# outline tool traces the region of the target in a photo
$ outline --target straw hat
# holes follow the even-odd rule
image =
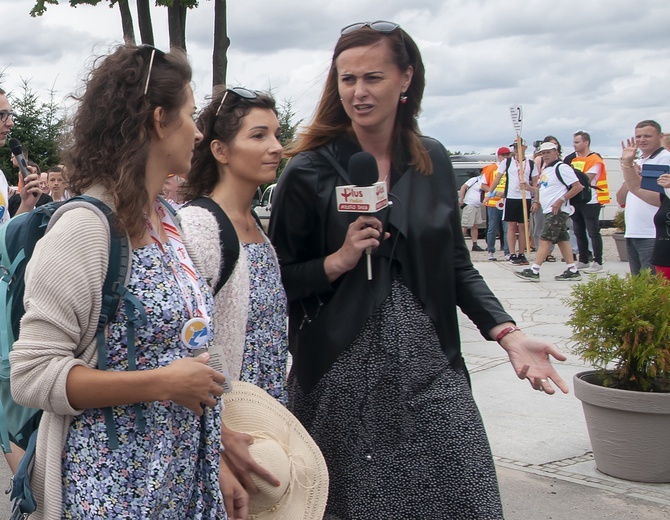
[[[249,520],[322,520],[327,500],[329,479],[326,463],[317,445],[296,417],[263,390],[248,382],[233,381],[233,391],[223,394],[223,421],[229,429],[250,434],[255,440],[249,447],[250,455],[262,466],[272,473],[282,484],[276,488],[252,473],[252,479],[259,489],[259,493],[249,495]]]

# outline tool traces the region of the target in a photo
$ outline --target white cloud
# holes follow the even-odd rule
[[[632,133],[636,121],[653,118],[670,129],[670,111],[667,100],[670,3],[656,0],[639,0],[632,5],[622,0],[565,0],[549,3],[539,0],[412,0],[346,0],[323,2],[304,0],[234,0],[228,2],[229,50],[228,82],[258,89],[272,88],[278,100],[290,99],[300,119],[310,119],[320,93],[340,27],[356,21],[383,19],[399,22],[419,44],[426,64],[427,84],[420,124],[424,132],[437,138],[452,150],[490,152],[514,139],[508,108],[511,104],[523,104],[525,117],[523,135],[529,142],[554,133],[569,151],[573,131],[584,129],[592,134],[594,150],[617,155],[620,140]],[[122,39],[119,11],[105,6],[70,8],[66,1],[51,7],[41,19],[27,16],[35,0],[1,0],[0,70],[4,70],[3,89],[18,89],[22,78],[30,79],[30,86],[46,97],[52,85],[62,99],[79,86],[93,54],[102,54]],[[187,40],[198,96],[202,100],[210,92],[213,2],[202,0],[198,8],[188,13]],[[167,25],[164,9],[152,9],[157,46],[167,47]]]

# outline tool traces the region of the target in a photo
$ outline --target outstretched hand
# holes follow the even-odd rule
[[[558,348],[547,342],[526,336],[521,331],[506,336],[501,341],[501,345],[508,354],[511,363],[519,379],[528,379],[533,389],[541,391],[551,395],[555,393],[554,384],[564,393],[568,394],[568,386],[555,369],[550,360],[550,356],[559,361],[565,361],[566,357]]]
[[[626,163],[631,163],[635,161],[636,156],[638,147],[637,146],[634,138],[629,138],[621,142],[622,148],[622,153],[621,160]]]

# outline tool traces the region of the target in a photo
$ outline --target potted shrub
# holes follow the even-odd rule
[[[670,282],[643,269],[639,275],[609,276],[576,285],[566,303],[573,310],[568,323],[573,329],[574,351],[585,361],[593,365],[595,370],[578,373],[574,376],[575,394],[582,402],[597,469],[604,473],[623,479],[646,482],[670,483],[670,320]]]
[[[628,261],[626,245],[624,233],[625,233],[625,221],[624,212],[621,210],[614,215],[612,222],[616,230],[612,236],[615,242],[620,260],[626,262]]]

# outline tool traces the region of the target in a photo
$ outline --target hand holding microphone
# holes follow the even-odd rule
[[[32,196],[36,201],[40,194],[39,181],[39,177],[32,167],[28,166],[25,158],[23,154],[22,146],[19,140],[15,138],[10,138],[9,143],[10,149],[16,160],[23,182],[23,186],[21,192],[21,197],[24,201],[28,196]]]
[[[376,216],[380,211],[389,206],[386,185],[386,181],[378,181],[379,175],[376,159],[370,154],[366,152],[358,152],[351,157],[348,170],[352,185],[336,187],[337,194],[338,211],[343,212],[356,213],[360,215],[350,226],[342,249],[346,251],[353,244],[369,243],[372,238],[376,248],[383,238],[384,229],[382,223]],[[367,264],[368,279],[372,280],[371,254],[373,246],[367,245],[365,249]],[[353,251],[356,255],[360,254],[354,244]],[[358,262],[358,255],[355,260],[351,268]]]

